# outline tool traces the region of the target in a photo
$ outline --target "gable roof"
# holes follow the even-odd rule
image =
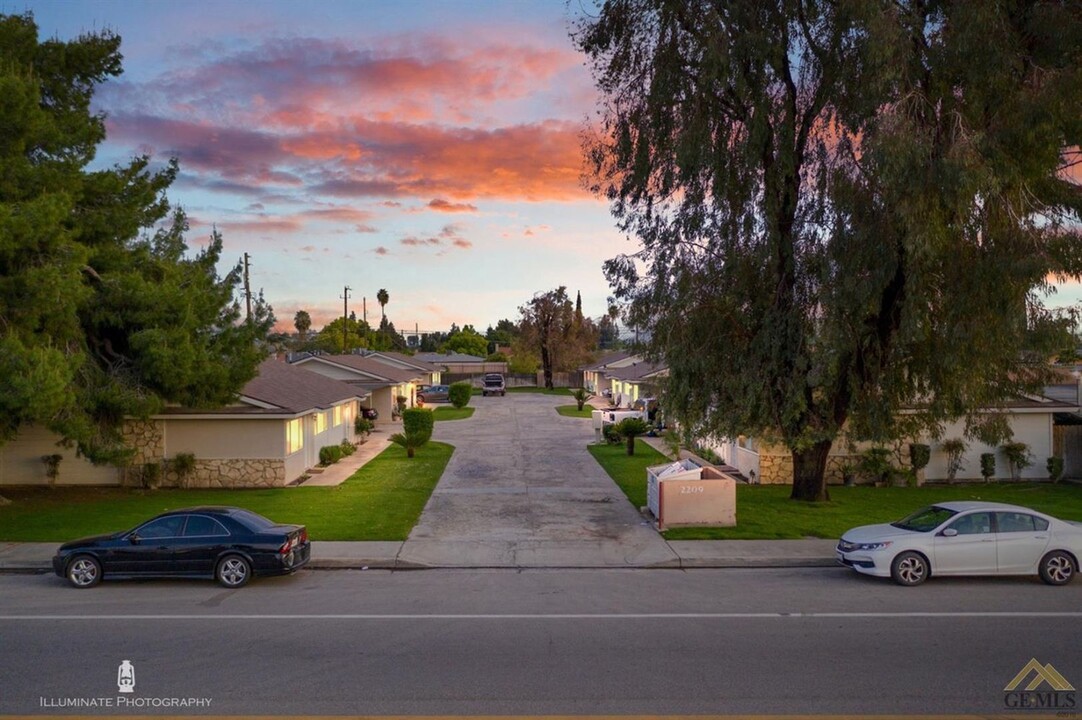
[[[455,352],[450,353],[419,353],[413,357],[438,365],[444,363],[481,363],[485,362],[485,358],[477,356]]]
[[[314,362],[329,364],[352,371],[357,374],[359,381],[376,381],[389,382],[393,384],[406,383],[416,379],[420,379],[419,370],[400,368],[386,362],[363,356],[351,355],[324,355],[308,357],[297,361],[296,365],[302,365]]]
[[[607,369],[609,365],[618,364],[628,364],[623,362],[633,357],[632,353],[628,351],[615,351],[602,355],[595,363],[587,365],[582,368],[585,371],[599,371]]]
[[[652,377],[655,377],[668,370],[665,364],[640,361],[628,366],[624,366],[615,368],[609,368],[606,372],[607,375],[619,380],[633,382]]]
[[[403,365],[425,372],[439,372],[440,368],[434,364],[418,358],[401,353],[390,351],[376,351],[366,353],[363,357],[369,358],[386,363],[393,367],[397,367]]]
[[[308,410],[328,408],[348,400],[364,398],[366,393],[348,384],[287,363],[269,359],[259,365],[257,377],[248,382],[240,393],[242,400],[249,400],[292,413],[300,413]]]

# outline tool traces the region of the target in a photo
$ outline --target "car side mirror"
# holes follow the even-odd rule
[[[941,535],[945,537],[953,537],[958,535],[958,531],[953,528],[948,528],[942,531]]]
[[[141,539],[136,533],[131,533],[128,538],[130,543],[134,545],[138,545]]]

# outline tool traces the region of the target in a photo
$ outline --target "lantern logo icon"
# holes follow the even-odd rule
[[[133,664],[128,660],[123,660],[118,668],[117,677],[117,683],[119,692],[124,693],[133,693],[135,684],[135,672]]]

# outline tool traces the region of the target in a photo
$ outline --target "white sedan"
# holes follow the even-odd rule
[[[945,502],[921,509],[894,523],[863,526],[847,531],[837,544],[836,555],[839,562],[859,572],[879,577],[892,577],[899,585],[919,585],[931,575],[1039,575],[1044,582],[1054,585],[1066,585],[1079,570],[1079,561],[1082,556],[1082,523],[1064,521],[1024,507],[993,502]]]

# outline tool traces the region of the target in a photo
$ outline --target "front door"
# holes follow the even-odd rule
[[[992,531],[992,514],[987,512],[979,512],[963,515],[956,519],[934,538],[935,574],[995,574],[997,565],[996,544],[996,536]],[[957,535],[943,534],[948,530],[956,530]]]

